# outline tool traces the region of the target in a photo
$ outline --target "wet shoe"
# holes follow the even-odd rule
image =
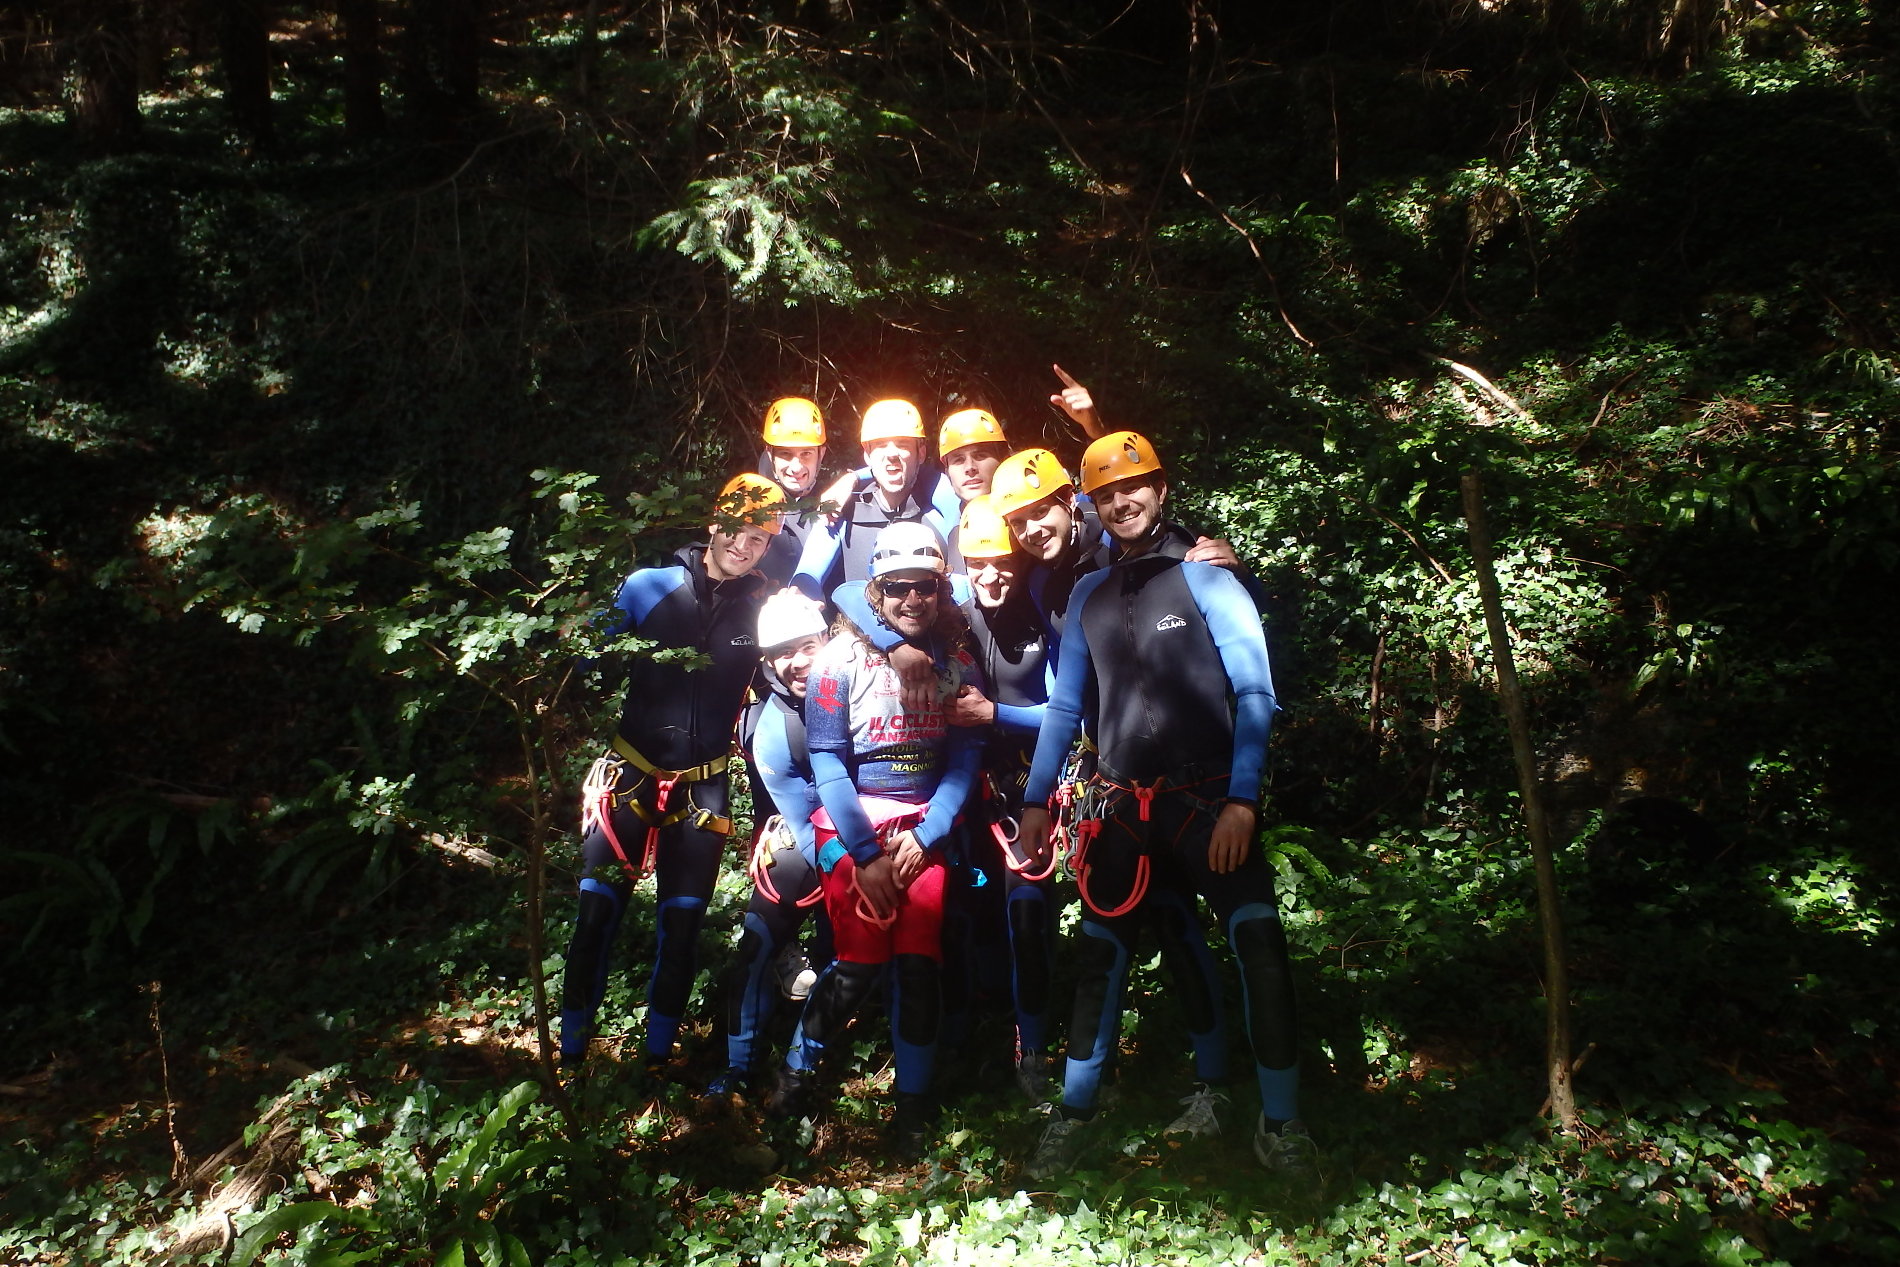
[[[1193,1092],[1177,1101],[1185,1108],[1163,1131],[1166,1136],[1184,1135],[1196,1138],[1209,1138],[1219,1136],[1222,1128],[1220,1115],[1229,1103],[1228,1095],[1200,1082]]]
[[[816,1074],[810,1071],[781,1068],[778,1073],[776,1083],[766,1101],[765,1110],[770,1116],[783,1119],[812,1117],[815,1098]]]
[[[1253,1141],[1253,1149],[1258,1160],[1268,1171],[1305,1184],[1317,1184],[1319,1180],[1318,1150],[1304,1123],[1298,1120],[1285,1121],[1278,1132],[1269,1130],[1267,1118],[1262,1114],[1257,1123]]]
[[[1065,1117],[1058,1112],[1045,1127],[1034,1154],[1023,1172],[1027,1178],[1039,1182],[1045,1182],[1073,1170],[1087,1143],[1089,1122],[1083,1119]]]
[[[905,1164],[913,1164],[922,1160],[928,1152],[932,1133],[932,1114],[928,1098],[920,1094],[899,1092],[896,1097],[896,1103],[891,1125],[892,1151],[897,1160]]]

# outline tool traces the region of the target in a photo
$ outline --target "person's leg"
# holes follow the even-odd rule
[[[728,838],[725,833],[694,825],[690,817],[661,829],[655,869],[656,893],[656,944],[654,964],[647,991],[648,1010],[645,1055],[650,1062],[670,1058],[697,973],[697,938],[707,904],[713,892]],[[728,778],[722,774],[674,791],[667,812],[689,805],[721,819],[727,814]]]
[[[1155,883],[1148,901],[1150,925],[1156,934],[1164,965],[1172,981],[1173,996],[1181,1008],[1192,1047],[1196,1078],[1203,1083],[1218,1084],[1229,1078],[1229,1038],[1218,965],[1208,945],[1192,892],[1185,892],[1175,883]]]
[[[563,1064],[577,1064],[584,1058],[607,982],[611,953],[621,926],[632,883],[609,844],[605,830],[597,825],[584,837],[575,929],[568,947],[563,980],[559,1054]],[[624,846],[631,833],[643,830],[637,817],[628,809],[613,814],[613,826]]]
[[[1287,945],[1274,894],[1272,869],[1255,846],[1236,870],[1216,875],[1206,866],[1206,831],[1184,843],[1179,857],[1221,924],[1239,968],[1247,1033],[1268,1117],[1283,1120],[1297,1116],[1298,1076],[1295,997]]]
[[[779,1004],[773,965],[780,950],[794,940],[809,911],[797,903],[819,887],[819,874],[791,844],[774,851],[770,875],[779,899],[774,901],[755,889],[745,912],[742,935],[727,980],[728,1068],[750,1074],[758,1057],[756,1046],[760,1032]]]
[[[1016,1007],[1016,1070],[1019,1082],[1027,1076],[1036,1088],[1024,1082],[1024,1092],[1040,1099],[1049,1052],[1054,964],[1054,903],[1050,896],[1052,884],[1046,879],[1026,879],[1003,867],[1004,912],[1009,928],[1009,992]]]
[[[866,921],[859,911],[854,862],[846,856],[822,879],[826,908],[832,922],[837,958],[820,974],[805,1005],[785,1062],[785,1070],[796,1077],[783,1080],[767,1109],[780,1116],[809,1107],[801,1102],[830,1045],[836,1040],[880,976],[891,955],[891,933]]]

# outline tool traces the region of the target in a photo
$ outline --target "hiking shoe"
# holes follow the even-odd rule
[[[1015,1083],[1032,1107],[1039,1107],[1049,1102],[1052,1088],[1049,1057],[1042,1052],[1032,1051],[1023,1054],[1016,1062],[1014,1068]]]
[[[1207,1083],[1198,1083],[1195,1090],[1178,1101],[1185,1109],[1163,1130],[1166,1136],[1184,1135],[1196,1138],[1209,1138],[1219,1136],[1222,1128],[1220,1115],[1230,1098],[1223,1092],[1214,1090]]]
[[[1024,1171],[1026,1177],[1037,1182],[1044,1182],[1073,1170],[1087,1143],[1088,1120],[1067,1117],[1058,1112],[1045,1126],[1034,1154]]]
[[[896,1103],[891,1125],[893,1155],[903,1164],[913,1164],[922,1160],[928,1151],[932,1129],[932,1116],[927,1097],[921,1094],[899,1092],[896,1097]]]
[[[774,961],[773,971],[783,997],[789,1001],[800,1002],[807,999],[816,981],[817,975],[796,940],[787,942]]]
[[[812,1117],[815,1097],[816,1072],[783,1068],[778,1072],[775,1086],[766,1100],[765,1109],[770,1116],[786,1119]]]
[[[1298,1120],[1287,1121],[1277,1133],[1268,1129],[1268,1121],[1263,1113],[1257,1123],[1253,1141],[1253,1150],[1258,1160],[1268,1171],[1305,1183],[1317,1183],[1319,1176],[1317,1147],[1303,1122]]]

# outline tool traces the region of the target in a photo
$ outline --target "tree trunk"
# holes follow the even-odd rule
[[[479,108],[479,82],[481,38],[481,0],[438,0],[443,12],[443,83],[451,110],[460,117],[472,116]]]
[[[235,126],[256,147],[268,146],[273,138],[270,105],[270,54],[266,0],[220,0],[218,31],[226,105]]]
[[[109,152],[125,148],[140,131],[137,86],[138,64],[138,9],[133,0],[94,0],[78,8],[70,37],[76,83],[70,113],[84,146]]]
[[[1573,1131],[1578,1123],[1572,1083],[1569,997],[1562,922],[1550,838],[1536,768],[1528,718],[1519,685],[1495,573],[1491,540],[1486,524],[1478,472],[1469,470],[1462,477],[1462,494],[1481,598],[1497,671],[1499,695],[1506,716],[1535,866],[1538,904],[1543,936],[1549,1102],[1564,1131]]]
[[[347,141],[359,142],[375,139],[385,132],[385,119],[381,98],[382,76],[380,43],[381,37],[377,0],[336,0],[336,11],[343,38],[344,94],[344,130]]]
[[[592,95],[594,69],[598,56],[598,33],[600,0],[587,0],[583,13],[580,37],[576,53],[575,79],[576,95],[581,102],[591,101]]]

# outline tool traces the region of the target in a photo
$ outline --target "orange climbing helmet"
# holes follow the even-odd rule
[[[763,442],[769,446],[787,448],[820,448],[826,444],[825,427],[821,411],[816,403],[804,397],[788,396],[773,401],[765,411],[763,425]]]
[[[1016,546],[1003,517],[997,510],[990,494],[976,496],[963,505],[958,533],[958,550],[966,560],[1002,559],[1014,552]]]
[[[992,475],[990,502],[1000,516],[1006,517],[1023,508],[1073,486],[1073,482],[1053,453],[1045,449],[1030,449],[1013,454],[1003,460]]]
[[[1164,469],[1152,444],[1144,437],[1132,431],[1121,431],[1106,435],[1092,442],[1085,451],[1081,464],[1081,492],[1090,494],[1107,485],[1125,479],[1163,473]]]
[[[775,511],[787,501],[783,491],[774,481],[755,473],[748,472],[734,476],[722,489],[717,500],[717,509],[720,514],[740,519],[771,534],[777,534],[781,528],[780,515]]]
[[[969,408],[952,413],[943,419],[940,425],[938,447],[939,457],[944,458],[957,449],[976,444],[989,443],[1006,444],[1001,425],[991,413],[979,408]]]
[[[865,410],[861,420],[860,440],[863,445],[890,438],[903,438],[926,439],[926,433],[922,415],[916,407],[908,401],[900,399],[886,399],[875,402]]]

